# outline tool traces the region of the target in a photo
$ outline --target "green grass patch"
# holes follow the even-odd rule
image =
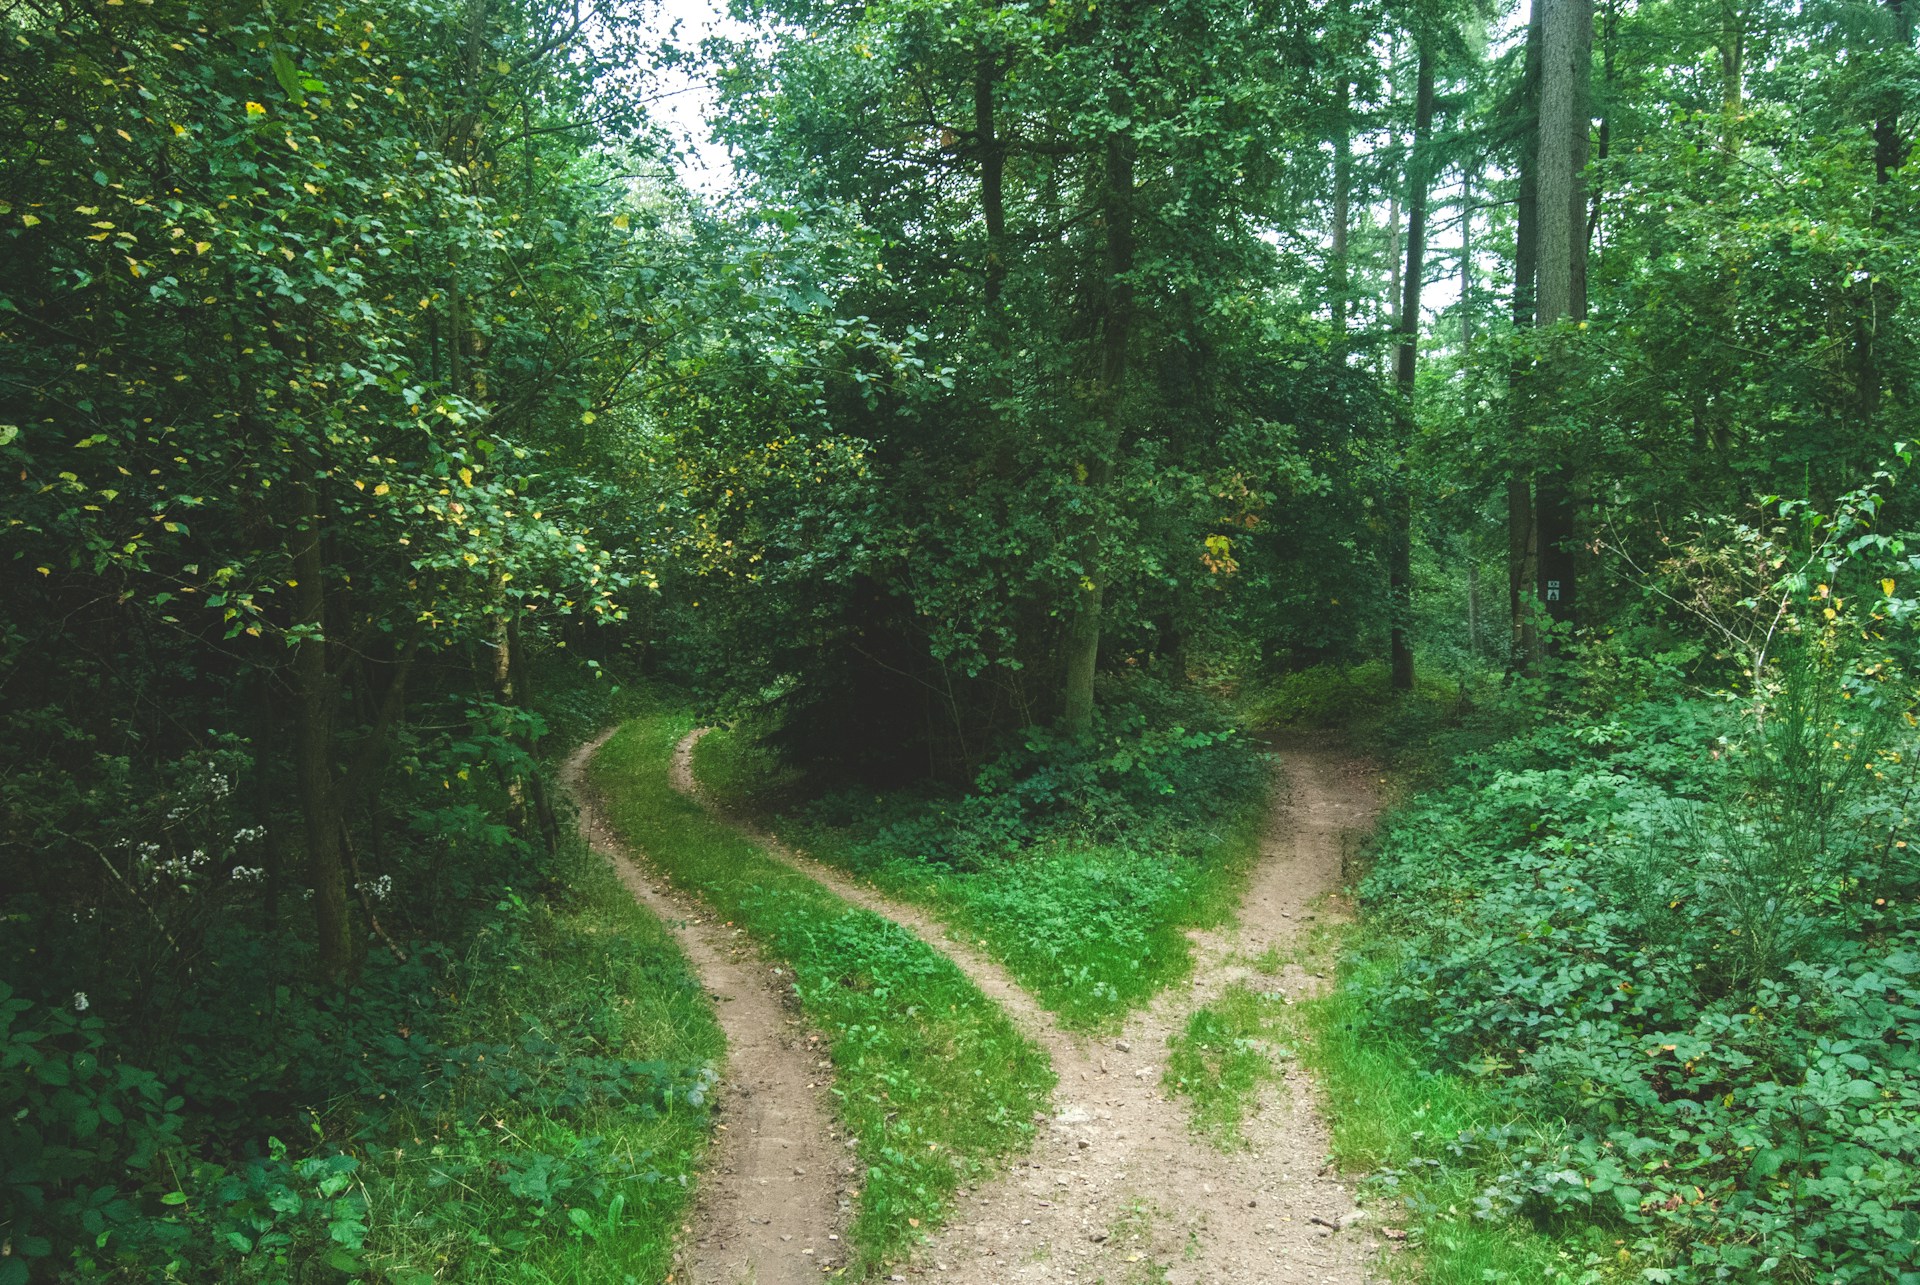
[[[1246,1146],[1245,1121],[1256,1111],[1261,1090],[1281,1077],[1281,1060],[1293,1055],[1282,1042],[1284,997],[1279,991],[1235,982],[1216,1001],[1193,1011],[1183,1032],[1169,1038],[1170,1056],[1162,1080],[1169,1092],[1188,1098],[1194,1129],[1226,1151]]]
[[[709,1088],[725,1045],[710,1004],[680,951],[662,925],[621,887],[605,863],[582,848],[570,861],[571,891],[551,899],[509,897],[449,973],[454,1003],[435,1035],[447,1089],[432,1110],[401,1110],[360,1151],[368,1226],[365,1263],[392,1281],[651,1282],[664,1279],[710,1130]]]
[[[754,936],[771,956],[791,967],[803,1012],[829,1039],[839,1112],[866,1166],[852,1227],[855,1276],[902,1258],[922,1232],[945,1216],[953,1190],[1029,1143],[1032,1115],[1047,1105],[1055,1079],[1046,1058],[951,962],[893,922],[854,907],[765,852],[671,788],[667,774],[674,745],[694,724],[681,714],[653,711],[626,724],[599,753],[592,769],[613,825],[678,886]]]
[[[890,824],[907,814],[912,833],[936,827],[946,815],[940,802],[878,795],[868,815],[840,815],[831,823],[803,810],[778,810],[795,795],[796,775],[746,731],[723,728],[700,741],[694,762],[701,782],[726,804],[755,814],[809,855],[869,881],[887,895],[928,908],[961,934],[984,945],[1036,999],[1074,1030],[1108,1030],[1192,970],[1189,928],[1214,926],[1230,916],[1257,855],[1264,792],[1244,789],[1235,808],[1215,822],[1155,836],[1146,842],[1090,837],[1069,828],[982,845],[964,865],[929,857],[904,846]]]

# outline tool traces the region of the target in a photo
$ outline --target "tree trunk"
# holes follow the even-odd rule
[[[1330,313],[1336,341],[1344,351],[1349,322],[1349,299],[1351,288],[1349,268],[1349,241],[1351,217],[1351,86],[1343,68],[1339,74],[1335,102],[1336,123],[1334,140],[1331,251]]]
[[[984,56],[977,70],[974,95],[975,141],[981,168],[982,211],[986,230],[985,301],[990,314],[994,314],[999,304],[1006,275],[1004,182],[1005,148],[996,131],[995,106],[995,81],[998,69],[992,56]]]
[[[1533,620],[1531,588],[1536,581],[1537,560],[1530,463],[1516,462],[1507,487],[1509,604],[1512,634],[1509,667],[1513,673],[1527,670],[1538,645]],[[1536,127],[1522,130],[1519,149],[1516,206],[1515,272],[1512,299],[1513,324],[1518,331],[1534,325],[1539,240],[1538,139]],[[1524,113],[1537,117],[1542,51],[1542,7],[1550,0],[1533,0],[1530,11],[1521,100]],[[1517,449],[1523,451],[1529,425],[1530,374],[1526,360],[1516,356],[1509,368],[1510,436]]]
[[[1897,87],[1888,90],[1881,100],[1874,124],[1876,180],[1878,184],[1884,186],[1892,173],[1905,163],[1908,145],[1900,129],[1900,117],[1904,107],[1903,96]],[[1903,0],[1886,0],[1886,7],[1893,21],[1895,40],[1902,55],[1910,51],[1912,35]]]
[[[316,925],[319,969],[323,978],[336,985],[346,985],[355,971],[356,956],[349,915],[347,877],[333,759],[336,683],[327,662],[326,601],[318,493],[314,480],[305,477],[295,485],[301,509],[290,547],[294,580],[294,617],[300,635],[294,646],[292,674],[296,705],[294,766],[303,819]]]
[[[1472,301],[1474,288],[1472,222],[1475,210],[1474,197],[1475,172],[1471,165],[1462,165],[1461,231],[1459,268],[1460,278],[1460,340],[1463,353],[1470,347],[1473,335]]]
[[[1124,435],[1125,387],[1134,304],[1131,276],[1134,264],[1134,157],[1132,139],[1115,132],[1106,141],[1101,201],[1106,225],[1102,326],[1096,404],[1099,427],[1096,458],[1085,462],[1086,485],[1095,491],[1096,510]],[[1096,512],[1086,541],[1089,553],[1075,599],[1068,635],[1063,726],[1070,737],[1085,737],[1092,731],[1093,683],[1097,665],[1104,594],[1104,521]]]
[[[1415,124],[1407,169],[1408,191],[1407,253],[1403,292],[1399,310],[1399,341],[1396,352],[1395,382],[1402,399],[1401,418],[1404,433],[1410,433],[1416,372],[1430,182],[1428,148],[1434,112],[1434,74],[1428,40],[1421,39],[1417,49]],[[1411,485],[1406,473],[1410,441],[1402,440],[1390,497],[1389,595],[1390,617],[1390,686],[1395,690],[1412,690],[1414,671],[1409,635],[1411,596]]]
[[[1885,285],[1870,277],[1862,292],[1864,305],[1855,327],[1856,413],[1863,434],[1869,430],[1880,408],[1882,377],[1876,349],[1880,319],[1891,305],[1891,294]],[[1909,148],[1899,126],[1904,100],[1893,74],[1886,77],[1894,86],[1880,96],[1873,125],[1876,186],[1884,190],[1874,195],[1876,222],[1885,227],[1888,204],[1886,189],[1894,173],[1905,163]],[[1893,24],[1895,42],[1902,56],[1910,50],[1912,39],[1903,0],[1885,0]]]
[[[546,784],[538,766],[540,739],[529,732],[524,739],[524,748],[535,765],[529,776],[527,785],[537,826],[546,849],[550,854],[558,850],[560,839],[558,822]],[[509,618],[507,633],[509,652],[509,675],[515,699],[521,709],[532,709],[533,696],[527,672],[520,617],[517,612]]]
[[[1537,183],[1539,226],[1539,256],[1537,266],[1537,323],[1547,325],[1583,318],[1586,310],[1587,206],[1583,181],[1589,143],[1592,0],[1544,0]],[[1535,508],[1539,598],[1552,618],[1563,623],[1574,618],[1576,576],[1571,469],[1561,462],[1539,470]]]
[[[1740,121],[1744,104],[1745,34],[1740,11],[1732,0],[1721,0],[1722,28],[1718,51],[1722,80],[1722,147],[1729,156],[1737,154],[1740,144]]]
[[[1480,652],[1479,629],[1479,583],[1477,561],[1469,548],[1467,560],[1467,621],[1468,641],[1467,652],[1470,659],[1478,660]]]

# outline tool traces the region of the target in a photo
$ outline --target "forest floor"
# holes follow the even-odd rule
[[[1192,933],[1195,969],[1113,1033],[1095,1037],[1067,1030],[994,960],[923,909],[894,900],[780,843],[739,816],[722,815],[765,850],[852,903],[898,923],[947,956],[1047,1052],[1060,1081],[1033,1147],[993,1178],[961,1191],[953,1215],[891,1279],[921,1277],[977,1283],[1060,1282],[1283,1285],[1362,1282],[1382,1243],[1327,1162],[1328,1138],[1309,1082],[1287,1061],[1234,1145],[1224,1149],[1194,1130],[1187,1107],[1168,1090],[1163,1067],[1192,1015],[1235,988],[1253,988],[1278,1003],[1315,993],[1325,984],[1299,951],[1315,922],[1346,913],[1337,899],[1348,857],[1378,812],[1377,777],[1364,762],[1323,747],[1282,750],[1282,774],[1235,923]],[[848,1220],[840,1183],[826,1177],[847,1159],[824,1101],[824,1062],[776,991],[777,980],[729,927],[700,922],[701,912],[643,875],[611,836],[579,779],[596,741],[568,764],[588,834],[614,858],[630,888],[673,926],[717,1003],[730,1046],[719,1134],[688,1236],[683,1271],[695,1282],[817,1280]],[[674,788],[705,801],[691,769],[697,731],[679,743],[672,768]]]

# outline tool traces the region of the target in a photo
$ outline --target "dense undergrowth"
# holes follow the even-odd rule
[[[891,895],[927,906],[960,931],[982,942],[1039,1000],[1069,1025],[1087,1030],[1110,1026],[1187,973],[1192,963],[1186,929],[1216,923],[1230,912],[1254,855],[1267,775],[1264,754],[1209,701],[1138,682],[1121,691],[1092,741],[1083,748],[1042,729],[1028,732],[980,772],[970,791],[946,793],[813,788],[757,741],[754,724],[710,734],[700,742],[695,762],[703,783],[731,805],[766,814],[781,834],[816,857],[867,879]]]
[[[851,905],[781,862],[671,788],[668,774],[674,746],[695,723],[679,713],[655,711],[631,720],[598,752],[593,771],[612,824],[678,886],[699,896],[716,913],[745,929],[793,973],[793,989],[803,1013],[828,1039],[840,1117],[857,1144],[865,1175],[857,1182],[851,1274],[860,1276],[898,1259],[950,1208],[953,1191],[1029,1142],[1034,1112],[1045,1109],[1055,1080],[1046,1058],[951,962],[898,925]]]
[[[1814,625],[1784,640],[1761,695],[1741,702],[1711,694],[1622,647],[1574,654],[1558,676],[1460,730],[1430,766],[1435,785],[1411,798],[1383,824],[1338,992],[1305,1012],[1316,1035],[1307,1048],[1329,1087],[1338,1153],[1411,1207],[1437,1280],[1474,1280],[1483,1269],[1573,1280],[1920,1281],[1920,871],[1907,844],[1919,744],[1878,685],[1885,671],[1850,661],[1836,627]]]
[[[144,971],[110,970],[99,938],[113,920],[36,904],[36,890],[16,889],[4,903],[10,927],[0,938],[0,990],[0,1280],[325,1281],[654,1281],[663,1277],[709,1127],[708,1091],[723,1045],[707,1001],[669,937],[571,836],[551,855],[491,818],[506,814],[493,774],[449,766],[413,831],[389,835],[368,895],[406,959],[372,941],[355,983],[343,992],[315,983],[311,949],[295,926],[306,909],[291,878],[255,864],[200,862],[188,847],[153,868],[137,893],[155,917],[157,954]],[[200,770],[206,798],[172,792],[174,830],[213,823],[242,757]],[[568,732],[604,716],[605,698],[589,689],[559,692],[549,708]],[[49,935],[19,927],[52,919],[65,927]]]

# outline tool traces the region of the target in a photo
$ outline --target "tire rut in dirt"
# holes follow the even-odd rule
[[[590,758],[612,734],[611,729],[577,749],[561,770],[561,780],[578,805],[580,830],[593,849],[609,859],[625,888],[669,927],[713,1001],[729,1048],[718,1090],[717,1129],[707,1154],[675,1276],[696,1285],[797,1285],[821,1280],[823,1268],[844,1262],[852,1156],[832,1124],[824,1041],[812,1038],[745,934],[717,922],[697,903],[674,892],[641,864],[606,822],[585,772]]]

